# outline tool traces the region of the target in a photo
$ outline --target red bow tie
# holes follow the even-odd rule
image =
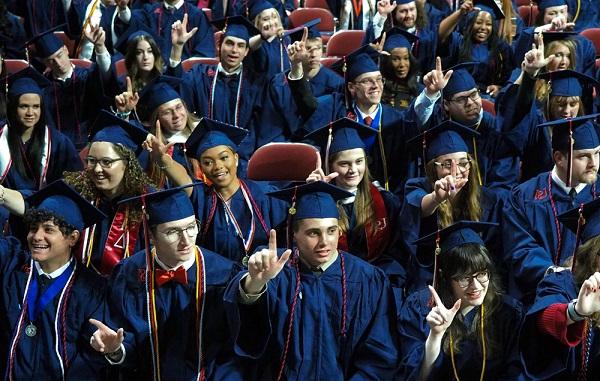
[[[187,272],[182,265],[177,268],[177,269],[173,270],[155,269],[155,279],[157,286],[161,286],[173,280],[185,285],[187,282]]]

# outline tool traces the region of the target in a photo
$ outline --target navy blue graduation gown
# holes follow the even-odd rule
[[[290,88],[288,84],[287,76],[288,72],[275,74],[264,88],[264,92],[262,98],[262,111],[256,124],[257,131],[256,146],[259,147],[271,142],[287,141],[294,140],[302,137],[297,135],[297,131],[303,125],[303,120],[300,116]],[[322,65],[317,74],[308,81],[314,96],[318,97],[336,92],[344,92],[344,79],[332,70]]]
[[[114,60],[116,55],[122,58],[123,57],[120,52],[115,52],[113,44],[113,40],[111,31],[115,30],[115,37],[118,38],[126,29],[122,23],[112,22],[118,20],[117,6],[113,5],[106,6],[100,3],[100,10],[101,14],[100,25],[106,33],[105,45]],[[87,0],[74,0],[72,4],[72,11],[76,20],[76,25],[73,26],[71,32],[76,35],[81,36],[82,34],[82,28],[86,19],[86,11],[91,2]],[[80,36],[79,44],[82,44]]]
[[[95,329],[88,321],[89,318],[101,318],[102,304],[104,300],[105,281],[78,264],[75,270],[74,278],[67,304],[64,322],[59,319],[59,329],[66,343],[66,355],[61,351],[66,380],[101,380],[106,360],[89,345],[90,338]],[[37,270],[32,266],[30,253],[22,248],[21,244],[13,237],[0,237],[0,281],[2,285],[0,300],[0,353],[3,359],[0,366],[3,376],[6,369],[9,349],[15,334],[18,321],[20,317],[24,294],[30,270],[34,272],[33,276],[37,276]],[[55,350],[56,341],[55,334],[55,319],[60,296],[60,292],[47,305],[34,322],[37,328],[37,333],[33,338],[25,335],[25,326],[30,323],[27,317],[19,332],[20,337],[16,348],[13,371],[13,377],[17,380],[62,380],[60,363]],[[63,342],[58,346],[63,350]]]
[[[503,40],[499,40],[495,57],[490,56],[492,53],[487,42],[481,43],[473,43],[470,54],[470,60],[480,64],[476,65],[472,74],[480,90],[485,93],[488,85],[498,85],[502,86],[509,78],[514,67],[513,62],[512,51],[509,45]],[[442,56],[443,63],[443,67],[450,67],[460,63],[460,51],[464,43],[464,38],[459,32],[453,32],[444,45],[439,47],[438,55]]]
[[[591,0],[565,0],[568,6],[569,14],[574,17],[577,13],[577,18],[575,24],[575,31],[580,32],[585,29],[600,27],[600,5],[597,1]],[[582,7],[578,10],[578,6]]]
[[[45,74],[52,83],[44,89],[44,98],[45,114],[48,125],[57,129],[66,135],[74,144],[77,149],[83,148],[88,142],[89,128],[95,119],[103,104],[99,98],[103,92],[99,69],[95,65],[90,68],[74,67],[72,77],[64,81],[55,80],[50,73]]]
[[[14,1],[8,5],[10,11],[23,18],[24,25],[27,36],[29,38],[62,24],[68,21],[67,11],[64,7],[63,0],[29,0],[27,1]]]
[[[83,165],[78,153],[73,144],[64,134],[57,130],[49,128],[51,150],[48,161],[45,184],[48,184],[63,177],[63,171],[77,171],[83,169]],[[11,166],[2,185],[8,188],[18,190],[35,190],[39,189],[40,185],[36,179],[29,177],[23,177],[15,168]],[[41,166],[41,163],[30,163],[29,164],[35,166],[36,170]],[[29,153],[30,146],[23,146]]]
[[[256,149],[254,121],[260,110],[263,82],[244,66],[241,73],[229,76],[217,71],[217,65],[196,65],[183,76],[185,84],[181,90],[182,97],[187,103],[193,112],[202,117],[206,117],[247,129],[249,133],[239,146],[238,153],[242,159],[247,160]],[[213,83],[215,79],[215,75],[217,75],[216,83],[213,91]]]
[[[341,261],[340,257],[320,275],[315,275],[301,263],[300,268],[300,292],[295,309],[291,338],[285,368],[284,377],[289,380],[325,380],[392,379],[397,368],[398,348],[394,326],[395,308],[391,288],[383,272],[354,256],[344,253],[347,290],[346,337],[340,335],[342,315]],[[236,339],[234,348],[237,355],[259,361],[262,373],[254,379],[271,380],[276,378],[288,329],[288,316],[296,286],[296,268],[286,265],[278,275],[268,283],[266,292],[253,306],[239,303],[239,284],[242,273],[238,274],[229,284],[224,297],[227,315],[233,335]]]
[[[277,73],[283,73],[290,70],[290,62],[286,50],[287,45],[290,43],[289,37],[284,37],[282,40],[277,37],[270,41],[262,39],[260,46],[258,49],[251,51],[246,60],[254,72],[268,80]]]
[[[20,20],[19,17],[7,11],[5,16],[8,23],[7,31],[11,31],[7,41],[1,41],[0,45],[3,49],[3,58],[8,59],[25,59],[25,56],[23,48],[27,39],[23,24]]]
[[[527,313],[523,327],[521,331],[520,345],[522,361],[527,374],[532,378],[548,380],[576,380],[582,365],[582,343],[574,347],[569,347],[559,342],[554,338],[538,330],[538,314],[553,304],[566,304],[577,298],[579,291],[571,271],[554,272],[544,277],[538,286],[535,301]],[[589,354],[587,380],[594,380],[600,378],[600,332],[597,328],[593,328]]]
[[[408,291],[419,289],[431,283],[433,278],[434,250],[434,245],[423,245],[419,247],[413,243],[419,238],[437,231],[438,227],[438,215],[435,211],[430,217],[421,217],[421,203],[423,198],[434,190],[427,178],[412,178],[407,181],[405,187],[405,201],[399,218],[401,222],[399,229],[409,255],[406,265],[408,275],[407,286]],[[480,222],[500,222],[501,203],[496,194],[485,187],[481,187],[480,204],[482,211]],[[493,257],[501,255],[500,228],[491,228],[483,238]]]
[[[198,267],[195,263],[187,272],[188,285],[170,281],[155,289],[155,297],[160,359],[161,380],[196,380],[198,356],[196,328],[195,287]],[[124,328],[126,358],[122,366],[131,372],[128,377],[139,379],[151,379],[153,373],[152,356],[150,344],[150,330],[148,320],[146,281],[146,251],[141,251],[124,260],[115,269],[111,279],[108,299],[112,326]],[[239,270],[239,266],[215,253],[202,248],[205,271],[205,288],[202,327],[202,341],[205,371],[207,379],[231,379],[236,370],[232,357],[232,339],[227,326],[222,298],[227,283]]]
[[[419,38],[418,42],[414,45],[412,50],[413,54],[418,60],[421,73],[426,73],[435,68],[435,63],[438,40],[437,24],[434,28],[432,24],[431,27],[427,27],[422,29],[418,29],[413,33]]]
[[[203,184],[194,188],[191,198],[196,213],[202,225],[198,240],[199,244],[239,264],[242,260],[246,253],[242,240],[234,226],[230,221],[222,201],[216,196],[216,207],[212,221],[208,222],[213,202],[213,188]],[[248,255],[252,254],[257,248],[268,244],[269,230],[275,227],[285,220],[287,213],[284,203],[265,195],[270,190],[265,184],[248,180],[244,180],[257,208],[253,207],[255,222],[255,231],[253,240],[248,251]],[[244,198],[240,187],[231,198],[229,206],[239,225],[245,240],[249,236],[251,224],[251,213]],[[266,230],[259,220],[258,212],[263,216]],[[202,238],[202,232],[206,229],[206,235]]]
[[[145,5],[140,9],[133,10],[130,22],[130,26],[144,25],[154,31],[161,39],[159,47],[164,60],[165,59],[167,63],[171,52],[171,27],[174,22],[178,20],[183,20],[184,14],[188,13],[188,30],[198,26],[198,31],[184,46],[182,56],[182,60],[192,57],[215,57],[216,53],[214,43],[213,32],[207,17],[202,10],[186,2],[178,9],[172,13],[164,8],[163,1],[155,4],[149,4]]]
[[[532,304],[536,286],[549,266],[562,264],[571,257],[575,248],[575,233],[560,224],[560,258],[554,259],[558,249],[558,236],[550,196],[553,198],[557,216],[576,206],[594,200],[598,181],[592,186],[588,185],[572,199],[558,185],[551,181],[551,191],[548,187],[550,172],[544,172],[513,189],[511,197],[507,200],[502,216],[504,251],[504,261],[509,268],[509,278],[508,291],[513,297],[517,298],[527,305]]]
[[[492,337],[495,346],[491,347],[488,337],[484,380],[525,380],[518,352],[519,327],[525,314],[519,302],[505,295],[494,313],[492,322],[484,327],[486,334]],[[424,357],[425,345],[430,329],[425,319],[431,309],[429,302],[431,295],[429,289],[423,289],[411,294],[403,305],[398,323],[399,336],[401,352],[401,371],[405,380],[417,380]],[[463,317],[459,312],[454,319],[460,319],[465,326],[470,328],[470,334],[460,342],[460,352],[455,352],[455,359],[458,376],[462,379],[469,380],[478,380],[482,369],[483,357],[481,352],[480,331],[473,326],[479,307],[473,309]],[[445,353],[442,346],[440,353],[434,363],[428,380],[450,380],[454,378],[450,354]]]

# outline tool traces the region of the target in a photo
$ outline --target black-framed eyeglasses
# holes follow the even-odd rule
[[[102,168],[107,169],[111,168],[113,164],[114,163],[118,161],[125,160],[122,158],[104,158],[98,159],[94,157],[90,156],[89,156],[85,158],[86,162],[86,165],[89,167],[94,168],[98,163]]]
[[[166,241],[171,244],[177,242],[182,238],[184,233],[190,238],[194,238],[198,234],[199,230],[199,221],[196,221],[187,226],[183,228],[171,228],[161,233],[165,238]]]
[[[471,166],[471,160],[469,159],[460,159],[456,164],[458,169],[463,172],[469,170]],[[434,162],[434,165],[445,169],[450,170],[452,166],[452,160],[447,160],[443,162]]]
[[[356,82],[354,83],[359,84],[366,87],[371,86],[381,86],[385,83],[385,79],[381,76],[380,76],[376,78],[366,78],[362,80]]]
[[[473,281],[475,279],[481,284],[483,284],[489,281],[489,271],[485,270],[486,271],[481,271],[475,274],[470,276],[466,276],[458,278],[454,278],[454,280],[458,283],[459,287],[463,288],[467,288]]]
[[[461,104],[466,106],[467,105],[469,100],[474,101],[478,101],[476,100],[480,99],[480,94],[479,90],[476,90],[469,95],[457,97],[449,100],[451,102],[453,102]]]

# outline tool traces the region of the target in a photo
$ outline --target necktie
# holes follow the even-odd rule
[[[369,116],[368,116],[364,118],[363,121],[364,124],[370,127],[372,124],[373,120],[374,119]]]
[[[156,283],[159,287],[173,280],[185,285],[187,284],[187,273],[183,266],[179,266],[176,270],[171,270],[155,269],[155,275]]]
[[[575,198],[577,197],[577,193],[575,189],[576,188],[571,188],[570,192],[569,193],[570,198],[571,202],[571,204],[574,204]]]

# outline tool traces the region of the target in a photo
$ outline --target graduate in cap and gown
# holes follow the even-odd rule
[[[286,47],[290,42],[289,37],[284,35],[283,31],[284,25],[283,21],[274,4],[267,0],[250,0],[250,9],[248,17],[260,34],[260,39],[255,39],[251,44],[251,51],[248,58],[248,65],[258,74],[264,77],[267,82],[274,74],[286,72],[290,69],[290,62],[286,52]]]
[[[257,147],[276,141],[288,141],[299,138],[296,133],[302,126],[303,122],[295,102],[287,80],[287,72],[274,75],[264,88],[261,117],[256,124],[257,130]],[[320,60],[323,54],[323,44],[320,33],[317,28],[320,19],[314,19],[303,25],[287,32],[292,42],[300,41],[307,32],[305,44],[308,54],[302,60],[303,69],[307,74],[307,78],[314,96],[318,97],[335,92],[343,92],[344,84],[343,78],[339,76],[336,72],[321,64]]]
[[[526,306],[533,302],[535,286],[543,279],[545,273],[568,266],[575,248],[575,234],[569,230],[557,219],[558,215],[580,204],[585,203],[597,198],[598,181],[597,176],[600,158],[600,140],[592,122],[598,115],[594,115],[550,122],[538,127],[552,127],[552,154],[555,167],[550,171],[542,173],[514,188],[504,207],[502,216],[504,251],[504,261],[509,268],[508,292],[522,301]]]
[[[571,118],[585,116],[592,107],[592,94],[598,83],[593,78],[572,70],[559,70],[557,71],[538,74],[537,78],[545,80],[548,86],[548,93],[543,100],[543,105],[538,109],[534,100],[534,80],[531,74],[524,74],[515,98],[516,102],[514,106],[518,111],[526,116],[505,135],[506,141],[510,143],[522,161],[521,183],[551,169],[553,165],[553,153],[550,128],[547,123],[567,121]]]
[[[394,287],[398,308],[401,302],[406,275],[403,266],[407,262],[399,250],[398,218],[400,214],[401,204],[399,198],[392,193],[376,186],[371,182],[364,141],[374,138],[377,132],[373,129],[344,117],[306,136],[305,140],[320,146],[322,162],[326,163],[324,168],[318,168],[309,175],[306,182],[328,181],[354,195],[340,201],[340,225],[341,233],[337,247],[383,269]]]
[[[507,42],[500,38],[497,31],[498,25],[498,20],[503,19],[505,16],[494,0],[476,0],[472,2],[464,2],[459,9],[442,21],[439,28],[439,34],[438,55],[443,57],[444,66],[453,66],[463,62],[477,62],[473,69],[472,74],[477,84],[478,89],[487,97],[495,98],[501,88],[508,79],[514,67],[511,47]],[[462,35],[454,30],[462,17],[469,17]]]
[[[415,292],[408,297],[402,308],[398,324],[401,353],[401,370],[405,380],[448,380],[452,379],[485,380],[524,380],[518,349],[519,329],[524,313],[521,304],[503,293],[492,257],[480,235],[495,224],[469,221],[458,221],[452,225],[419,239],[416,244],[436,242],[436,271],[433,285]]]
[[[7,122],[0,130],[0,183],[4,186],[12,189],[24,191],[28,190],[32,191],[41,189],[47,184],[63,177],[63,171],[75,171],[83,168],[79,155],[70,139],[59,131],[45,124],[45,104],[43,100],[43,90],[51,83],[31,66],[7,78],[9,86],[7,109]]]
[[[313,182],[272,193],[272,195],[290,202],[293,247],[278,255],[275,230],[270,232],[269,247],[253,254],[248,263],[248,272],[240,273],[230,282],[224,298],[229,321],[235,343],[235,354],[257,361],[262,372],[254,379],[319,379],[338,380],[359,378],[380,379],[392,379],[397,372],[398,347],[394,325],[395,308],[391,288],[383,271],[337,248],[340,231],[338,223],[339,214],[336,201],[351,196],[348,192],[323,182]]]
[[[106,216],[84,199],[73,189],[60,180],[51,184],[24,200],[17,192],[4,188],[0,189],[2,204],[24,214],[28,232],[26,246],[13,237],[0,236],[0,281],[2,285],[2,295],[0,299],[0,349],[3,359],[0,369],[7,379],[14,380],[38,379],[49,380],[101,380],[103,364],[102,357],[95,353],[88,344],[93,328],[87,320],[92,317],[100,317],[103,309],[105,281],[77,261],[75,253],[85,228],[101,221]]]
[[[4,59],[22,59],[26,58],[22,48],[27,39],[23,24],[18,16],[8,11],[5,5],[0,11],[0,21],[3,25],[0,29],[0,51]]]
[[[535,40],[535,34],[548,31],[569,31],[574,27],[578,29],[577,23],[572,23],[573,9],[569,4],[575,2],[572,0],[541,0],[537,2],[539,12],[534,22],[534,26],[523,29],[516,41],[513,42],[515,64],[522,61],[524,56],[530,49]],[[577,61],[575,70],[584,74],[592,76],[595,72],[595,61],[596,53],[593,42],[581,35],[574,35]]]
[[[418,246],[414,243],[418,238],[449,226],[459,220],[500,222],[501,203],[495,193],[479,183],[477,177],[479,163],[466,142],[478,136],[476,131],[451,121],[444,121],[406,144],[424,150],[425,176],[408,179],[405,188],[405,202],[398,220],[403,222],[399,227],[409,255],[407,266],[408,277],[407,290],[419,289],[430,283],[434,275],[433,270],[434,259],[431,255],[432,249],[426,245]],[[492,252],[492,260],[499,265],[502,250],[499,238],[500,232],[496,227],[485,230],[485,241]]]
[[[92,126],[91,143],[85,159],[86,167],[84,171],[65,173],[65,180],[79,191],[89,201],[106,214],[108,218],[83,232],[83,242],[80,255],[84,266],[89,267],[106,276],[110,275],[112,269],[119,261],[143,248],[144,242],[141,226],[141,205],[135,202],[117,205],[119,201],[147,192],[154,185],[145,173],[136,155],[136,151],[140,152],[148,133],[140,127],[117,117],[103,110]]]
[[[200,168],[210,184],[204,183],[194,188],[191,197],[195,209],[201,223],[198,242],[201,246],[213,251],[239,264],[246,264],[248,258],[259,246],[267,244],[270,229],[280,224],[285,218],[285,209],[282,203],[264,194],[273,188],[266,183],[257,182],[240,178],[237,173],[240,159],[236,149],[247,134],[246,130],[205,118],[203,118],[186,143],[188,156],[199,161]],[[182,180],[177,185],[185,185]]]
[[[206,14],[198,7],[183,0],[165,0],[150,4],[146,4],[139,9],[132,9],[129,20],[119,18],[118,23],[124,23],[135,30],[144,27],[148,28],[159,37],[160,49],[163,53],[172,51],[172,39],[170,38],[172,31],[172,26],[176,23],[185,23],[190,28],[190,32],[195,29],[193,36],[185,42],[182,47],[182,59],[186,59],[192,57],[214,57],[216,53],[214,43],[213,32]]]
[[[231,378],[237,370],[233,364],[233,341],[228,328],[222,298],[227,283],[239,270],[239,266],[217,254],[194,244],[200,229],[189,197],[180,187],[141,195],[137,200],[145,205],[147,235],[149,242],[147,248],[121,262],[115,269],[111,277],[107,300],[111,319],[105,323],[93,322],[99,328],[93,335],[92,346],[105,355],[110,363],[124,368],[123,376],[130,379],[197,380],[213,379],[222,380]]]
[[[581,379],[597,379],[600,375],[600,346],[598,326],[600,309],[599,289],[600,279],[600,266],[598,262],[600,251],[600,201],[599,199],[580,205],[558,216],[559,220],[569,229],[578,236],[580,243],[576,250],[571,268],[549,274],[543,278],[537,288],[535,303],[529,310],[522,331],[520,343],[522,360],[528,375],[533,378],[548,380]]]
[[[377,3],[378,9],[378,13],[382,15],[383,22],[376,16],[377,21],[374,20],[373,27],[373,37],[380,38],[383,32],[387,32],[396,27],[414,35],[418,39],[412,47],[412,53],[418,59],[420,69],[425,73],[435,68],[436,55],[438,39],[438,26],[440,22],[446,15],[439,11],[428,2],[424,3],[420,1],[410,0],[381,0]]]
[[[414,35],[401,29],[396,27],[387,31],[383,50],[390,54],[381,56],[381,72],[386,80],[383,91],[382,103],[387,104],[400,110],[406,110],[412,102],[423,90],[423,86],[420,82],[421,72],[418,62],[412,53],[412,47],[417,44],[419,39]]]
[[[246,19],[241,16],[236,16],[213,21],[213,25],[224,32],[220,44],[220,56],[218,65],[197,65],[183,75],[184,86],[182,90],[182,95],[196,115],[204,116],[208,118],[249,130],[248,137],[240,144],[239,153],[244,161],[243,169],[245,173],[245,163],[256,148],[255,137],[255,121],[260,110],[263,81],[243,62],[250,50],[250,39],[259,34],[258,30]]]
[[[364,46],[336,62],[333,67],[344,76],[346,85],[344,93],[333,93],[317,98],[312,94],[304,75],[301,63],[306,51],[304,41],[298,41],[288,47],[288,52],[293,63],[288,80],[296,104],[306,121],[304,125],[305,134],[315,130],[328,123],[343,117],[347,117],[378,130],[377,137],[369,141],[366,147],[373,176],[386,190],[395,191],[405,180],[407,175],[404,166],[390,165],[393,152],[402,155],[404,142],[418,133],[417,118],[425,122],[433,110],[432,106],[420,113],[416,112],[417,105],[412,106],[409,112],[401,112],[381,102],[384,80],[377,63],[379,52],[369,46]],[[403,157],[396,162],[402,162],[407,158]]]
[[[87,143],[88,127],[97,115],[100,109],[103,81],[109,78],[110,56],[104,45],[105,33],[102,29],[95,29],[94,40],[96,55],[96,64],[89,68],[76,67],[70,61],[67,48],[59,38],[50,30],[36,36],[29,42],[35,44],[36,54],[49,70],[45,75],[51,83],[44,91],[44,101],[48,125],[57,129],[69,137],[79,150]]]
[[[504,197],[509,189],[518,182],[519,161],[514,152],[510,150],[503,136],[503,132],[513,127],[507,123],[508,118],[494,116],[483,109],[482,104],[481,93],[470,71],[474,65],[470,63],[463,63],[442,71],[441,62],[435,70],[427,74],[423,80],[426,87],[423,96],[419,96],[415,105],[416,114],[422,114],[434,104],[433,109],[430,113],[431,117],[426,118],[428,126],[435,126],[448,119],[477,131],[479,135],[465,141],[477,161],[479,169],[476,174],[480,186],[486,186]],[[421,157],[412,157],[409,172],[412,177],[423,176]],[[439,78],[446,78],[442,82]]]
[[[28,38],[35,36],[45,31],[58,26],[65,26],[69,19],[70,0],[51,0],[11,1],[5,1],[8,9],[16,15],[22,18],[25,31]]]

